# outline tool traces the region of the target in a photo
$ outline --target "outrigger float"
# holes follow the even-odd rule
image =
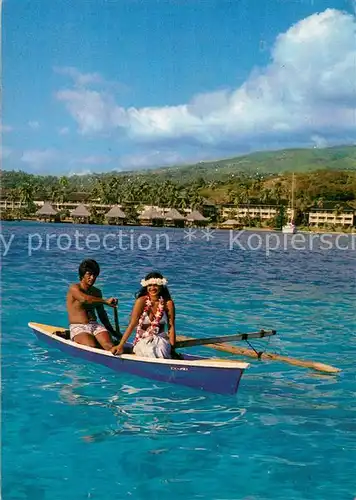
[[[131,353],[132,344],[127,343],[123,354],[117,356],[108,351],[79,344],[70,340],[68,332],[65,328],[30,322],[28,325],[40,340],[50,346],[58,349],[67,354],[87,361],[105,366],[115,371],[139,376],[153,380],[177,384],[220,394],[231,395],[236,393],[243,373],[250,365],[245,362],[238,360],[196,356],[184,353],[179,356],[180,359],[163,359],[140,357]],[[275,359],[329,373],[337,373],[339,369],[320,363],[302,361],[276,355],[254,351],[224,344],[233,341],[269,337],[276,334],[276,330],[261,330],[257,332],[198,339],[177,336],[176,349],[202,345],[226,352],[264,359]]]

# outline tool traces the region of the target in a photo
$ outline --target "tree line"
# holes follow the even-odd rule
[[[207,179],[201,176],[192,177],[190,182],[165,179],[158,174],[148,173],[111,173],[69,177],[41,176],[15,171],[1,171],[2,199],[21,201],[32,212],[34,199],[52,202],[82,201],[86,203],[119,204],[125,206],[141,205],[145,204],[176,208],[181,211],[187,208],[199,209],[209,203],[220,205],[228,204],[237,205],[268,204],[290,206],[292,190],[292,173],[261,175],[255,172],[249,175],[245,173],[232,174],[227,178],[219,178],[218,171],[215,179]],[[322,208],[327,202],[333,202],[341,207],[350,205],[356,208],[356,172],[321,169],[313,172],[297,173],[295,177],[295,207],[298,212],[305,213],[312,207]]]

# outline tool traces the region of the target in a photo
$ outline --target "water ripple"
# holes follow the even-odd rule
[[[64,326],[67,321],[64,299],[68,284],[77,279],[77,266],[83,256],[81,252],[39,251],[28,257],[26,250],[27,232],[67,232],[73,234],[77,226],[28,224],[3,224],[5,238],[12,231],[16,237],[10,253],[3,258],[2,309],[2,359],[3,495],[5,499],[76,500],[83,498],[193,498],[238,500],[321,500],[354,498],[356,490],[354,477],[356,417],[356,388],[355,253],[350,251],[278,251],[268,257],[262,252],[228,251],[225,232],[217,232],[215,240],[208,244],[198,241],[188,244],[179,230],[169,231],[172,251],[106,253],[90,251],[85,254],[101,261],[102,273],[98,281],[108,295],[120,296],[120,322],[126,325],[141,276],[153,268],[159,269],[168,276],[170,289],[177,304],[177,332],[198,337],[275,327],[279,334],[266,342],[253,342],[256,348],[305,359],[321,361],[342,368],[340,376],[324,375],[281,363],[251,360],[251,367],[244,374],[237,396],[225,397],[114,373],[103,367],[87,364],[40,345],[27,327],[28,320]],[[116,231],[110,227],[80,226],[81,233]],[[194,349],[196,353],[226,356],[201,347]],[[143,229],[134,228],[135,236]]]

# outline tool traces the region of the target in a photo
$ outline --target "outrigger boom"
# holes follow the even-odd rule
[[[262,338],[272,336],[276,334],[276,330],[262,330],[255,332],[238,334],[221,336],[205,338],[200,339],[194,338],[186,340],[177,341],[175,344],[175,348],[183,348],[197,346],[201,345],[216,344],[227,342],[231,342],[235,341],[244,340],[246,341],[250,339],[257,338]]]

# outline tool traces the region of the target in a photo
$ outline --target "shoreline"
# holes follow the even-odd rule
[[[299,234],[333,234],[337,235],[341,234],[346,235],[356,235],[356,229],[354,226],[351,231],[347,230],[343,231],[337,230],[339,231],[328,230],[321,228],[309,229],[297,229],[296,233],[292,234],[282,233],[281,229],[270,228],[248,227],[237,228],[227,227],[219,227],[219,225],[210,224],[199,226],[188,226],[184,227],[168,226],[161,226],[138,224],[102,224],[91,222],[93,223],[77,223],[69,220],[57,221],[59,222],[38,220],[37,218],[24,218],[22,219],[11,220],[5,219],[0,219],[0,224],[4,222],[9,223],[15,223],[19,222],[32,223],[58,225],[66,224],[70,225],[87,226],[110,227],[114,227],[122,229],[129,228],[143,228],[166,229],[179,229],[186,230],[190,228],[193,229],[206,229],[208,228],[213,231],[217,230],[226,231],[242,231],[269,232],[285,234],[288,236],[293,236]]]

